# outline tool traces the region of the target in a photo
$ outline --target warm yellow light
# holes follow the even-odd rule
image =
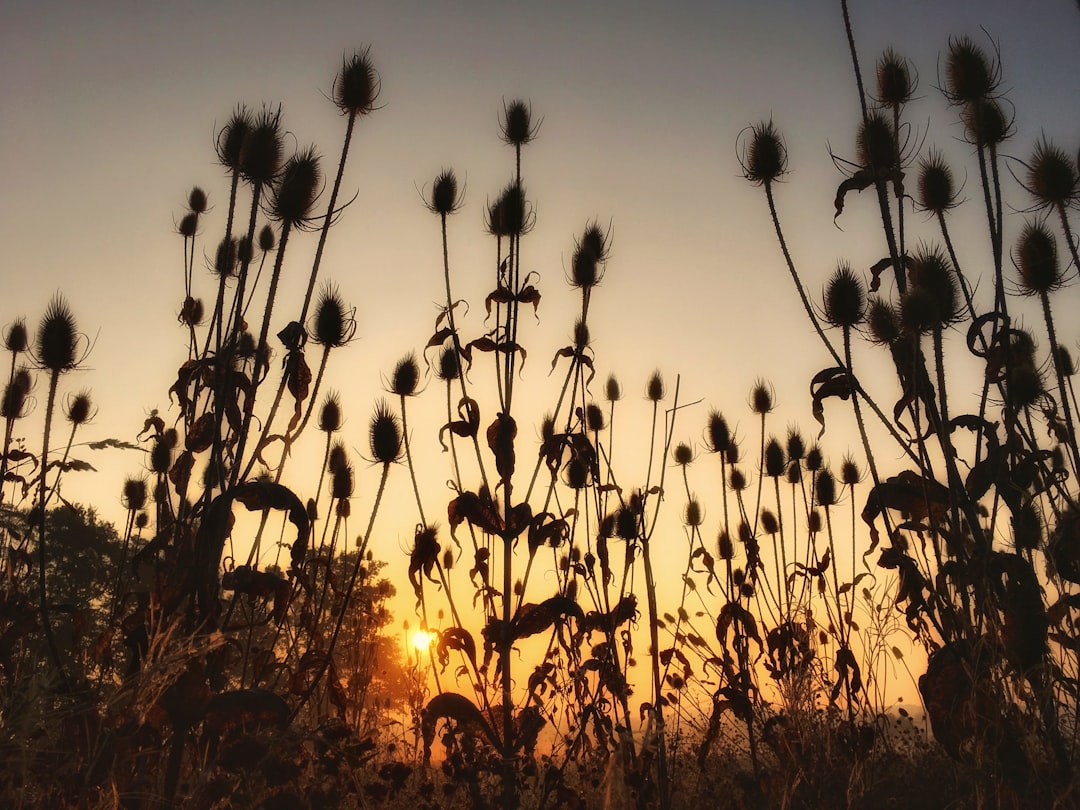
[[[427,650],[434,640],[433,634],[430,633],[423,630],[417,630],[413,635],[411,640],[413,647],[419,651],[423,651]]]

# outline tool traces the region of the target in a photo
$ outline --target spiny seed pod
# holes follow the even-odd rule
[[[856,140],[857,161],[860,166],[875,173],[888,172],[896,168],[897,155],[896,148],[896,136],[892,123],[883,111],[877,110],[869,113],[866,119],[860,123]]]
[[[192,327],[198,326],[202,323],[204,316],[204,306],[201,299],[188,296],[185,299],[178,317],[179,322],[187,326]]]
[[[138,530],[144,529],[149,523],[149,515],[145,512],[139,512],[136,516],[134,527]]]
[[[646,386],[646,396],[652,403],[657,403],[663,400],[666,394],[664,382],[660,372],[656,369],[649,379]]]
[[[586,430],[593,432],[598,432],[603,430],[605,426],[605,417],[602,409],[597,403],[590,403],[586,406],[585,413]]]
[[[849,329],[856,326],[862,321],[866,306],[866,292],[863,284],[846,261],[838,266],[826,286],[824,299],[825,319],[830,325],[844,329]]]
[[[346,498],[337,499],[335,506],[335,514],[338,518],[347,519],[351,516],[351,501]]]
[[[614,375],[609,375],[605,383],[605,399],[609,402],[616,402],[620,400],[622,395],[621,387],[617,379]]]
[[[177,227],[177,232],[186,239],[194,237],[196,235],[198,227],[198,215],[191,213],[186,213]]]
[[[1043,539],[1043,529],[1041,517],[1033,504],[1029,502],[1023,505],[1017,512],[1013,513],[1011,519],[1013,531],[1014,546],[1018,552],[1033,551],[1039,547]]]
[[[822,527],[822,519],[821,514],[817,509],[813,509],[809,514],[807,520],[807,528],[810,534],[815,534],[821,531]]]
[[[283,147],[280,123],[280,106],[276,111],[266,106],[255,119],[243,143],[240,166],[241,175],[255,186],[271,184],[281,169],[283,152]]]
[[[124,482],[122,490],[122,503],[126,509],[133,512],[137,512],[143,509],[146,503],[147,495],[147,488],[145,479],[139,478],[127,478]]]
[[[231,171],[240,172],[243,147],[248,135],[254,124],[253,116],[246,107],[240,106],[234,112],[227,123],[218,134],[216,149],[219,162]]]
[[[1076,366],[1073,358],[1068,348],[1060,344],[1055,347],[1057,357],[1056,361],[1064,377],[1072,377],[1076,372]]]
[[[575,490],[579,490],[583,489],[587,486],[589,477],[589,469],[587,464],[578,457],[574,455],[565,466],[566,483],[569,488]]]
[[[220,276],[230,276],[234,274],[237,264],[237,253],[238,243],[236,239],[223,239],[219,243],[216,250],[213,271]]]
[[[779,530],[779,521],[776,515],[768,508],[763,508],[760,515],[762,531],[769,536],[777,534]]]
[[[681,442],[675,446],[673,453],[673,458],[676,464],[684,467],[688,465],[692,462],[694,457],[693,450],[688,444]]]
[[[880,345],[891,345],[899,339],[901,332],[899,316],[892,304],[876,295],[869,299],[867,311],[866,322],[871,341]]]
[[[816,488],[816,500],[819,505],[826,508],[830,507],[836,503],[837,499],[836,480],[832,473],[828,469],[824,469],[818,474]]]
[[[992,63],[984,51],[967,36],[950,38],[946,60],[946,72],[944,93],[952,104],[964,104],[988,98],[996,92],[1000,79],[1000,69],[996,63]]]
[[[774,438],[770,438],[765,448],[764,457],[764,469],[767,476],[771,478],[778,478],[784,474],[786,465],[784,451],[778,440]]]
[[[807,453],[805,459],[805,465],[807,470],[811,472],[816,472],[822,468],[823,464],[823,457],[822,452],[819,447],[815,443]]]
[[[71,397],[66,404],[65,413],[66,419],[74,426],[80,426],[85,424],[93,418],[94,412],[93,404],[89,391],[83,390]]]
[[[720,530],[717,542],[717,551],[719,559],[730,560],[734,557],[734,546],[730,536],[726,530]]]
[[[352,465],[345,464],[334,471],[332,475],[331,492],[331,497],[335,499],[347,499],[352,496],[354,489],[354,479]]]
[[[397,462],[401,456],[403,439],[399,420],[386,402],[380,401],[376,406],[369,427],[369,443],[371,455],[376,462],[386,465]]]
[[[338,470],[348,465],[348,457],[345,445],[341,442],[335,442],[331,447],[328,455],[327,464],[327,471],[333,474]]]
[[[846,456],[843,460],[841,465],[840,478],[841,483],[846,486],[853,486],[859,483],[861,479],[861,473],[857,463],[854,458],[850,456]]]
[[[461,203],[458,192],[458,184],[455,173],[449,169],[443,169],[436,177],[432,187],[430,198],[428,202],[428,207],[431,212],[444,216],[451,215],[460,209]]]
[[[616,525],[616,515],[613,513],[609,513],[601,519],[597,530],[598,538],[607,539],[614,536]]]
[[[416,393],[419,381],[419,368],[414,354],[410,353],[399,361],[396,365],[392,376],[390,389],[392,393],[398,396],[411,397]]]
[[[0,401],[0,415],[5,421],[9,421],[21,418],[25,415],[24,411],[29,393],[17,380],[11,380],[5,386],[2,401]]]
[[[531,106],[523,100],[515,99],[508,104],[504,104],[503,115],[500,123],[502,139],[508,144],[518,147],[528,144],[534,139],[539,129],[539,123],[533,126]]]
[[[546,444],[552,441],[555,435],[555,424],[553,415],[549,413],[543,416],[540,429],[541,441]]]
[[[523,185],[516,181],[511,181],[503,190],[496,201],[489,209],[487,226],[490,233],[498,237],[506,237],[519,236],[531,229],[533,218]]]
[[[460,366],[458,354],[453,345],[448,345],[443,347],[440,353],[436,370],[436,374],[439,379],[449,383],[458,377],[460,370]]]
[[[960,313],[960,298],[954,269],[948,256],[942,248],[921,247],[912,257],[909,270],[912,289],[921,288],[928,292],[932,307],[929,320],[933,328],[940,328],[956,320]]]
[[[348,343],[355,331],[355,320],[352,312],[346,308],[336,286],[325,285],[316,304],[313,321],[312,338],[315,342],[325,347],[334,348],[340,347]]]
[[[755,540],[752,528],[745,520],[739,522],[737,530],[738,541],[744,545],[744,546],[752,544]]]
[[[733,439],[724,452],[725,460],[728,465],[734,465],[738,463],[740,459],[740,452],[738,444]]]
[[[754,384],[751,390],[749,400],[750,406],[753,412],[763,417],[774,409],[775,404],[771,385],[764,380],[759,378]]]
[[[729,479],[729,483],[732,489],[736,492],[744,491],[748,486],[748,481],[744,473],[739,468],[733,468],[730,473]]]
[[[703,511],[699,501],[692,499],[686,505],[684,513],[684,521],[687,526],[692,527],[699,527],[703,521]]]
[[[36,343],[37,361],[42,368],[57,374],[74,368],[77,363],[78,331],[74,317],[66,301],[61,295],[57,294],[51,301],[39,326]]]
[[[877,63],[877,74],[878,102],[888,107],[899,108],[911,100],[917,82],[912,78],[910,66],[908,60],[900,56],[890,47],[885,50]]]
[[[615,533],[617,537],[625,541],[630,541],[638,538],[639,524],[639,516],[637,512],[630,508],[625,507],[618,510],[616,514],[615,525]]]
[[[1006,375],[1006,403],[1015,410],[1021,410],[1036,405],[1046,392],[1042,372],[1033,362],[1012,362],[1008,364]]]
[[[1043,136],[1036,144],[1031,158],[1027,166],[1027,189],[1035,198],[1040,207],[1064,208],[1075,202],[1080,192],[1080,181],[1076,167],[1066,153]]]
[[[340,398],[336,391],[330,391],[325,395],[320,411],[318,425],[319,430],[326,433],[331,434],[340,430],[342,423],[342,414]]]
[[[19,318],[8,327],[4,337],[4,345],[6,349],[14,354],[24,352],[28,349],[29,343],[29,339],[28,332],[24,318]]]
[[[252,241],[246,234],[237,240],[237,262],[241,265],[248,265],[253,261],[254,255],[254,249]]]
[[[920,160],[919,169],[917,202],[920,208],[935,215],[942,214],[957,205],[958,191],[955,186],[954,177],[941,152],[937,150],[931,150],[928,155]]]
[[[153,442],[150,454],[150,469],[155,473],[161,475],[168,472],[172,463],[172,445],[164,435],[155,438]],[[212,464],[207,467],[214,467]]]
[[[447,571],[453,570],[454,565],[454,556],[452,548],[448,548],[443,552],[442,567]]]
[[[966,137],[970,143],[983,147],[995,146],[1001,143],[1011,135],[1011,123],[1007,118],[1000,104],[994,100],[979,100],[970,103],[965,107],[963,116]]]
[[[794,427],[788,429],[787,442],[787,455],[790,460],[794,462],[801,461],[805,455],[806,450],[804,441],[800,432]]]
[[[573,333],[573,344],[576,351],[580,352],[585,350],[590,345],[591,339],[590,331],[587,323],[579,319],[575,321]]]
[[[370,57],[370,47],[368,46],[354,52],[351,56],[344,59],[342,67],[336,78],[333,93],[334,102],[344,114],[356,116],[367,115],[373,111],[380,91],[380,83],[377,72]]]
[[[761,122],[744,131],[742,138],[743,142],[740,159],[744,177],[755,185],[768,185],[780,179],[787,172],[787,153],[782,138],[771,120],[767,122]]]
[[[603,276],[603,266],[608,257],[608,241],[597,223],[591,222],[586,227],[580,239],[576,244],[572,260],[571,277],[571,283],[573,287],[586,289],[594,286],[600,282]]]
[[[188,201],[188,205],[191,212],[197,216],[206,212],[208,204],[207,193],[201,188],[195,185],[189,194]]]
[[[321,189],[322,177],[319,157],[314,147],[310,146],[291,157],[285,165],[271,195],[270,206],[270,216],[286,225],[295,227],[303,225],[310,216]]]
[[[261,252],[266,253],[274,249],[276,242],[276,236],[274,230],[269,224],[265,224],[260,230],[258,236],[258,247]]]
[[[786,473],[786,482],[792,485],[798,485],[802,480],[802,468],[798,463],[793,461],[788,467]]]
[[[255,357],[256,351],[256,347],[255,338],[250,331],[245,330],[237,337],[235,352],[236,358],[240,360],[247,360]]]
[[[1028,220],[1021,231],[1016,244],[1014,260],[1020,276],[1020,291],[1028,295],[1045,295],[1061,287],[1065,283],[1058,256],[1055,236],[1043,222]]]

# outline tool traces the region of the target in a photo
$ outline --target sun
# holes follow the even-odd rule
[[[425,651],[430,647],[434,640],[433,634],[423,630],[417,630],[411,637],[412,646],[418,651]]]

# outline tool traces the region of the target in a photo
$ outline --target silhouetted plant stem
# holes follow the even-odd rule
[[[48,467],[48,454],[55,399],[60,370],[54,369],[50,373],[49,385],[45,415],[39,482],[38,513],[38,560],[39,610],[47,646],[60,681],[66,683],[67,677],[52,627],[46,587],[46,567],[47,563],[46,540],[46,510],[48,491],[47,479]]]
[[[1043,311],[1044,320],[1046,324],[1054,370],[1062,407],[1064,413],[1067,441],[1067,449],[1070,454],[1074,473],[1080,473],[1080,452],[1078,448],[1074,422],[1059,349],[1054,321],[1051,311],[1049,296],[1046,291],[1042,291],[1039,296]]]

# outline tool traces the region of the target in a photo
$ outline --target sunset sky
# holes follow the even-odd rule
[[[93,345],[84,369],[65,379],[65,390],[91,389],[100,412],[85,438],[134,438],[150,408],[169,409],[167,390],[186,351],[185,334],[175,320],[183,295],[181,240],[174,232],[193,184],[208,190],[212,207],[200,248],[210,251],[221,234],[229,185],[214,156],[214,136],[237,104],[281,104],[291,146],[319,145],[328,174],[337,158],[344,122],[327,98],[343,57],[368,44],[382,80],[381,108],[358,124],[342,196],[357,197],[331,232],[322,272],[357,309],[359,341],[332,361],[328,385],[341,389],[355,447],[364,447],[367,415],[396,359],[427,342],[442,294],[438,222],[423,206],[420,193],[444,166],[466,182],[466,205],[451,222],[451,256],[459,292],[474,304],[467,328],[476,333],[490,283],[494,242],[482,232],[485,206],[512,175],[512,151],[498,139],[498,115],[505,100],[526,98],[544,125],[524,156],[523,174],[536,211],[536,228],[524,243],[524,268],[540,273],[541,325],[529,323],[527,375],[544,387],[551,355],[569,340],[575,300],[563,282],[576,235],[593,218],[612,233],[612,256],[596,299],[593,329],[600,381],[614,370],[642,416],[641,389],[653,368],[682,377],[684,400],[705,400],[686,414],[679,437],[698,442],[710,404],[751,430],[746,394],[757,376],[772,381],[781,407],[773,425],[779,434],[796,421],[812,436],[807,381],[829,362],[804,316],[774,239],[763,193],[742,179],[735,145],[746,125],[771,117],[786,138],[792,172],[776,194],[795,259],[815,296],[840,257],[863,271],[884,255],[872,199],[855,197],[835,227],[832,200],[841,177],[828,155],[852,156],[858,105],[838,2],[442,2],[43,2],[9,5],[0,34],[0,244],[4,244],[1,325],[23,315],[33,329],[54,292],[63,291]],[[919,72],[919,97],[907,114],[921,139],[955,159],[968,198],[978,191],[962,130],[938,93],[938,57],[951,35],[968,34],[986,48],[999,42],[1007,97],[1016,108],[1015,135],[1004,151],[1023,158],[1042,132],[1074,154],[1080,140],[1077,100],[1080,53],[1080,15],[1073,0],[853,2],[850,11],[866,77],[886,45],[912,60]],[[117,519],[122,477],[141,471],[137,456],[83,454],[103,471],[93,482],[69,481],[69,498],[95,486],[102,514]],[[283,301],[302,290],[315,237],[298,242]],[[383,534],[375,552],[400,562],[414,519]],[[858,443],[840,428],[825,440],[835,460]],[[414,433],[438,466],[435,428]],[[361,472],[361,499],[371,496],[373,470]],[[204,298],[211,295],[209,272],[197,274]],[[966,216],[980,238],[978,208]]]

